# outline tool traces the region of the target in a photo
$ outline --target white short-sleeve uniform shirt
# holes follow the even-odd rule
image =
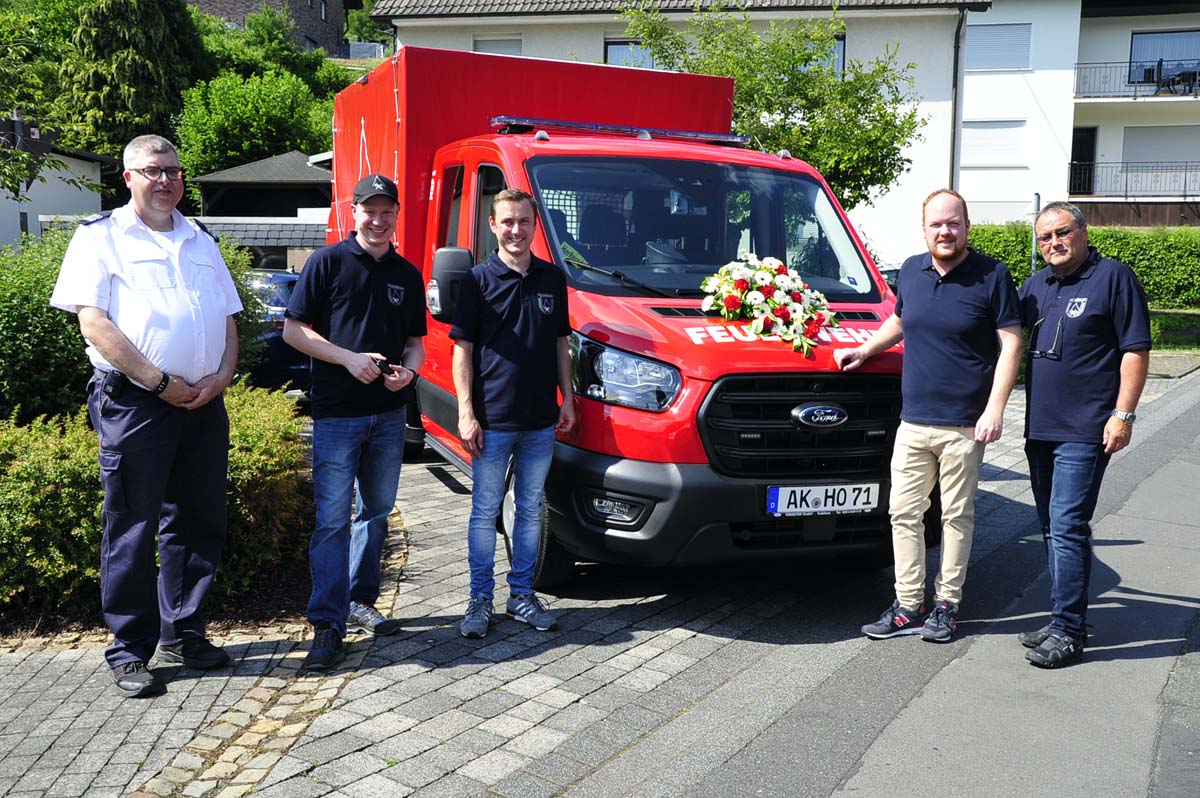
[[[177,211],[173,213],[174,229],[167,233],[153,231],[143,223],[129,203],[113,211],[109,217],[79,226],[72,237],[49,304],[75,314],[86,305],[102,309],[142,355],[159,369],[193,383],[218,370],[225,349],[226,318],[243,309],[230,274],[213,239]],[[94,367],[113,369],[89,340],[86,352]]]

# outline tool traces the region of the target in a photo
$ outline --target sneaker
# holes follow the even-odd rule
[[[187,638],[179,642],[171,644],[160,644],[158,650],[160,659],[167,662],[182,664],[191,669],[206,670],[224,666],[230,662],[230,657],[223,649],[214,645],[205,638]]]
[[[1056,630],[1051,630],[1043,641],[1037,647],[1030,649],[1024,657],[1035,666],[1052,669],[1069,665],[1081,659],[1085,643],[1085,637],[1074,637],[1062,634]]]
[[[876,622],[862,626],[862,632],[868,637],[874,639],[885,639],[897,636],[921,634],[925,612],[924,604],[915,609],[903,608],[897,599],[880,617]]]
[[[163,685],[147,667],[146,663],[139,660],[135,660],[117,666],[111,669],[111,675],[117,690],[127,697],[143,697],[153,695],[163,691]]]
[[[556,617],[549,613],[536,595],[532,593],[526,594],[514,594],[509,597],[506,604],[506,616],[510,619],[529,624],[539,631],[546,631],[553,628],[556,624]]]
[[[1018,640],[1025,648],[1036,648],[1050,635],[1050,626],[1047,625],[1035,631],[1026,631],[1018,634]]]
[[[923,640],[933,642],[949,642],[956,627],[957,605],[943,600],[936,600],[932,612],[926,617],[921,634]]]
[[[396,619],[387,618],[373,606],[351,601],[347,623],[347,632],[364,633],[374,635],[392,635],[401,631],[401,622]]]
[[[460,625],[460,634],[465,638],[479,639],[486,636],[493,614],[493,604],[491,599],[483,597],[471,597]]]
[[[340,661],[345,655],[345,646],[339,633],[331,627],[320,627],[315,629],[314,639],[301,667],[305,671],[322,671],[330,669]]]

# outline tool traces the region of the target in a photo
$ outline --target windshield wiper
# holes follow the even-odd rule
[[[678,288],[674,290],[674,295],[682,297],[702,297],[707,295],[707,292],[699,288]]]
[[[657,288],[629,276],[619,271],[613,271],[594,266],[585,261],[563,256],[565,262],[575,267],[599,273],[633,286],[650,292],[662,297],[670,298],[671,295]]]

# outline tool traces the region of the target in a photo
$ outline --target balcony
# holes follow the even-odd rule
[[[1200,196],[1200,161],[1173,161],[1169,162],[1072,162],[1069,166],[1069,193],[1073,196],[1122,197],[1158,197],[1185,198]]]
[[[1197,96],[1200,91],[1200,56],[1194,59],[1095,63],[1078,63],[1075,69],[1075,96],[1081,98],[1143,98],[1148,97]]]

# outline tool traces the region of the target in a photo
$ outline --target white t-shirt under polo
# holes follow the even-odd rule
[[[71,241],[49,304],[72,313],[89,306],[104,309],[117,327],[143,356],[158,368],[192,383],[218,370],[225,348],[226,318],[242,309],[232,278],[214,241],[176,210],[173,214],[174,229],[168,233],[155,233],[140,220],[130,203],[113,211],[109,217],[79,225]],[[89,340],[86,352],[94,367],[113,369]]]

